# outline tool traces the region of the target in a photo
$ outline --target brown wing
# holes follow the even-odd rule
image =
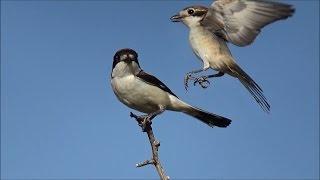
[[[264,26],[281,19],[285,19],[293,15],[295,9],[290,5],[285,4],[277,2],[262,0],[217,0],[209,8],[205,18],[202,21],[202,25],[214,33],[221,37],[227,41],[232,43],[238,46],[245,46],[251,44]]]

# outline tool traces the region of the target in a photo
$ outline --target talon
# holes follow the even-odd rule
[[[194,87],[196,84],[197,82],[202,88],[206,88],[210,85],[210,81],[206,80],[209,78],[206,76],[203,76],[196,78],[194,82]]]
[[[196,79],[193,83],[193,84],[195,87],[197,82],[198,83],[200,84]]]
[[[147,126],[151,124],[151,121],[149,116],[148,115],[144,115],[138,116],[135,114],[131,112],[130,111],[130,116],[131,118],[135,118],[138,123],[138,125],[142,128],[143,132],[146,132]]]
[[[187,92],[188,84],[189,79],[191,79],[192,75],[191,77],[191,73],[187,73],[184,79],[184,85]]]
[[[149,125],[150,126],[152,123],[149,116],[147,116],[143,118],[143,122],[142,120],[141,123],[139,125],[142,129],[143,132],[146,132]]]
[[[209,87],[210,83],[210,81],[206,81],[208,80],[204,81],[204,82],[200,84],[202,88],[206,88]]]
[[[194,73],[190,72],[188,73],[187,73],[184,79],[184,83],[186,91],[187,91],[188,86],[189,88],[188,84],[189,80],[196,80],[196,78],[191,75]]]

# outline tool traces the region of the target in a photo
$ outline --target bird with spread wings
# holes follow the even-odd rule
[[[278,20],[285,19],[293,15],[295,9],[290,5],[278,2],[263,0],[217,0],[212,3],[210,7],[198,6],[194,6],[186,7],[177,14],[171,17],[172,22],[181,22],[187,26],[190,30],[189,35],[189,39],[192,49],[195,54],[203,63],[203,68],[189,72],[185,77],[185,88],[187,89],[189,79],[194,80],[194,84],[198,83],[204,88],[208,87],[209,78],[222,76],[226,73],[238,79],[249,92],[264,111],[269,112],[270,106],[265,97],[261,88],[236,62],[227,45],[228,42],[238,46],[246,46],[252,43],[258,35],[263,27]],[[197,77],[192,77],[193,74],[208,70],[210,68],[219,72],[216,74]]]

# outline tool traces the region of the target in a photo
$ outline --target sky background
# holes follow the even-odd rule
[[[227,76],[217,79],[206,90],[191,86],[187,94],[183,86],[183,78],[186,73],[203,66],[193,53],[188,42],[188,30],[183,24],[171,23],[169,18],[186,6],[197,4],[210,5],[212,1],[13,1],[1,1],[1,179],[49,178],[60,179],[159,178],[153,166],[137,169],[134,164],[150,158],[151,151],[147,137],[133,119],[129,118],[130,109],[119,102],[113,93],[110,84],[111,67],[114,53],[119,49],[128,47],[137,50],[142,68],[161,79],[176,94],[185,101],[208,111],[231,118],[233,123],[226,129],[210,128],[189,116],[174,112],[165,112],[154,120],[153,126],[156,137],[161,142],[160,157],[167,174],[173,179],[183,178],[266,179],[319,179],[319,1],[285,1],[294,5],[297,10],[293,17],[265,27],[253,45],[243,48],[230,46],[232,52],[239,65],[262,87],[272,107],[270,114],[264,113],[243,86],[234,78]]]

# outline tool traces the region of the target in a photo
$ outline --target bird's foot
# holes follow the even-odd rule
[[[130,117],[135,118],[138,123],[138,124],[142,129],[143,132],[146,132],[147,131],[149,127],[151,127],[152,122],[151,121],[151,117],[148,115],[144,115],[138,116],[135,114],[131,112],[130,113]]]
[[[152,122],[150,117],[149,116],[145,116],[143,120],[139,125],[142,129],[143,132],[146,132],[151,126]]]
[[[188,85],[189,80],[196,80],[196,78],[192,76],[192,73],[190,72],[186,74],[184,80],[184,85],[187,92],[189,86]]]
[[[210,81],[209,81],[207,76],[202,76],[195,78],[194,83],[193,82],[194,86],[198,83],[202,88],[206,88],[210,85]]]

